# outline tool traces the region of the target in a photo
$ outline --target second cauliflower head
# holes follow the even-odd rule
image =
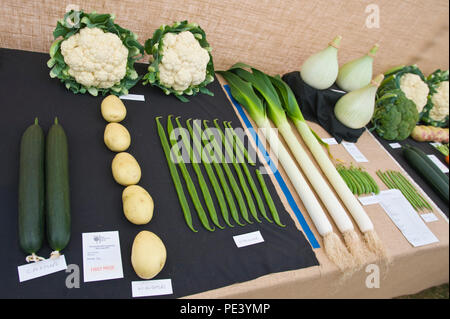
[[[196,23],[181,22],[176,22],[171,26],[164,25],[155,31],[152,38],[148,39],[145,44],[145,51],[152,55],[148,72],[143,78],[145,84],[149,83],[162,89],[165,94],[173,94],[184,103],[189,100],[183,95],[195,95],[198,93],[204,93],[210,95],[214,95],[205,87],[210,83],[214,81],[214,69],[211,52],[211,48],[206,40],[206,34]]]
[[[204,81],[206,77],[206,68],[210,58],[207,50],[201,47],[199,43],[190,31],[184,31],[178,34],[170,33],[166,33],[162,40],[163,46],[163,57],[159,65],[159,76],[161,83],[181,93],[191,86],[198,85]]]

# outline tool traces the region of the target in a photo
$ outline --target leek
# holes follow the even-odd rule
[[[284,107],[288,116],[295,125],[303,140],[311,152],[322,171],[357,224],[360,230],[364,235],[368,248],[378,256],[385,259],[386,255],[383,245],[375,232],[373,224],[369,217],[357,199],[348,187],[329,158],[326,153],[317,140],[305,120],[301,112],[295,97],[289,86],[285,82],[280,82],[284,85],[285,91],[283,107]]]
[[[290,102],[289,98],[294,96],[289,96],[287,89],[288,86],[278,77],[277,78],[269,77],[260,71],[252,68],[253,74],[242,69],[237,69],[233,71],[242,78],[249,80],[265,99],[267,103],[268,116],[276,126],[283,137],[308,180],[333,219],[341,233],[344,234],[344,238],[349,249],[359,263],[362,264],[365,262],[367,255],[361,243],[356,234],[351,220],[335,195],[299,142],[294,134],[282,105]],[[312,134],[304,137],[317,140],[315,136]],[[280,96],[283,102],[280,100]]]
[[[284,169],[305,207],[317,230],[324,240],[324,246],[327,256],[342,270],[355,267],[354,260],[339,238],[334,232],[331,224],[317,199],[300,171],[272,127],[266,114],[266,110],[263,103],[254,90],[252,84],[260,88],[259,92],[271,102],[279,97],[275,93],[268,88],[273,88],[268,77],[261,72],[253,69],[253,74],[247,72],[252,81],[251,83],[242,79],[237,75],[230,71],[226,72],[219,72],[227,81],[230,86],[231,93],[238,102],[245,107],[250,116],[256,123],[268,142],[272,150],[275,150],[279,161]],[[267,110],[273,120],[284,115],[282,109],[269,107]],[[297,145],[291,145],[291,148],[299,147],[298,142]],[[235,70],[242,74],[240,70],[245,71],[239,68]]]
[[[322,90],[330,87],[333,85],[337,78],[339,70],[338,59],[338,50],[342,36],[337,36],[329,45],[328,47],[321,51],[312,55],[305,61],[301,67],[300,73],[301,77],[305,83],[316,89]]]
[[[336,83],[340,88],[348,92],[356,90],[361,88],[369,84],[372,78],[373,68],[373,62],[374,58],[379,46],[376,43],[367,54],[359,58],[349,62],[340,67]]]
[[[353,129],[359,129],[364,127],[369,123],[373,116],[375,107],[375,100],[378,87],[384,78],[383,74],[379,74],[367,85],[357,90],[348,93],[341,97],[337,102],[334,109],[334,114],[339,121],[346,126]]]

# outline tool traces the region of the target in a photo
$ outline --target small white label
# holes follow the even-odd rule
[[[355,143],[343,142],[341,143],[348,152],[354,159],[355,161],[360,162],[368,162],[368,160],[361,152],[357,147]]]
[[[234,240],[237,247],[239,248],[255,244],[262,242],[264,242],[264,240],[259,230],[254,232],[248,233],[240,235],[234,236],[233,237]]]
[[[120,99],[126,100],[141,101],[145,101],[145,97],[144,95],[132,94],[127,94],[129,95],[124,95],[120,96]]]
[[[363,206],[371,205],[373,204],[377,204],[379,203],[379,199],[376,195],[374,196],[369,196],[359,197],[359,200]]]
[[[166,295],[173,294],[171,279],[162,279],[160,280],[134,281],[132,281],[132,297],[144,297],[151,296]]]
[[[439,142],[430,142],[430,146],[431,145],[434,147],[440,146],[443,144]]]
[[[449,171],[448,167],[443,164],[435,155],[427,155],[436,165],[443,173],[448,173]]]
[[[57,258],[53,259],[48,259],[19,266],[18,265],[18,269],[19,281],[21,282],[29,280],[51,274],[60,271],[67,269],[66,261],[64,255],[62,255]]]
[[[336,140],[334,139],[336,138],[322,138],[322,141],[328,144],[329,145],[334,145],[338,144]]]
[[[438,219],[436,215],[432,213],[425,213],[427,214],[423,214],[419,215],[423,218],[424,221],[428,223],[431,222],[438,221]]]
[[[391,148],[396,149],[403,147],[400,145],[402,144],[396,143],[391,143],[389,144]]]

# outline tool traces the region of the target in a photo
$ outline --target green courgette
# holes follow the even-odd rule
[[[37,117],[34,124],[28,127],[22,135],[20,147],[19,177],[18,200],[18,212],[19,242],[20,246],[25,253],[32,254],[32,258],[27,257],[27,261],[37,261],[35,255],[42,245],[45,233],[44,226],[45,222],[44,209],[45,190],[44,177],[44,158],[45,140],[43,131],[38,122]]]
[[[403,154],[406,159],[412,168],[416,170],[429,185],[436,191],[439,196],[448,202],[449,200],[449,190],[448,177],[446,182],[437,171],[433,168],[425,158],[415,151],[410,147],[403,147]]]
[[[408,145],[406,145],[403,147],[409,148],[413,151],[417,153],[419,156],[423,158],[425,162],[427,162],[430,167],[436,172],[436,174],[440,176],[440,178],[444,180],[447,184],[448,185],[449,184],[449,180],[448,176],[444,173],[442,171],[424,152],[416,147]]]
[[[58,122],[56,117],[54,123],[50,128],[47,136],[46,145],[46,202],[47,239],[50,246],[56,254],[66,247],[70,239],[71,229],[70,202],[69,173],[68,145],[66,135],[62,126]]]

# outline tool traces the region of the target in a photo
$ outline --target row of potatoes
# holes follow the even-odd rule
[[[141,169],[139,163],[130,153],[126,152],[131,143],[131,137],[129,132],[126,127],[119,123],[124,120],[127,114],[126,108],[121,99],[114,95],[109,95],[101,102],[101,113],[103,117],[108,123],[105,128],[104,133],[104,143],[112,152],[118,152],[113,159],[112,164],[112,174],[115,181],[119,184],[125,187],[122,193],[123,212],[127,220],[136,225],[143,225],[149,223],[153,216],[154,206],[153,200],[149,193],[142,187],[137,185],[141,178]],[[150,279],[154,277],[161,271],[165,264],[166,258],[166,249],[164,244],[160,238],[152,232],[148,231],[142,231],[138,233],[133,242],[131,257],[131,262],[134,270],[139,277],[143,279]]]

